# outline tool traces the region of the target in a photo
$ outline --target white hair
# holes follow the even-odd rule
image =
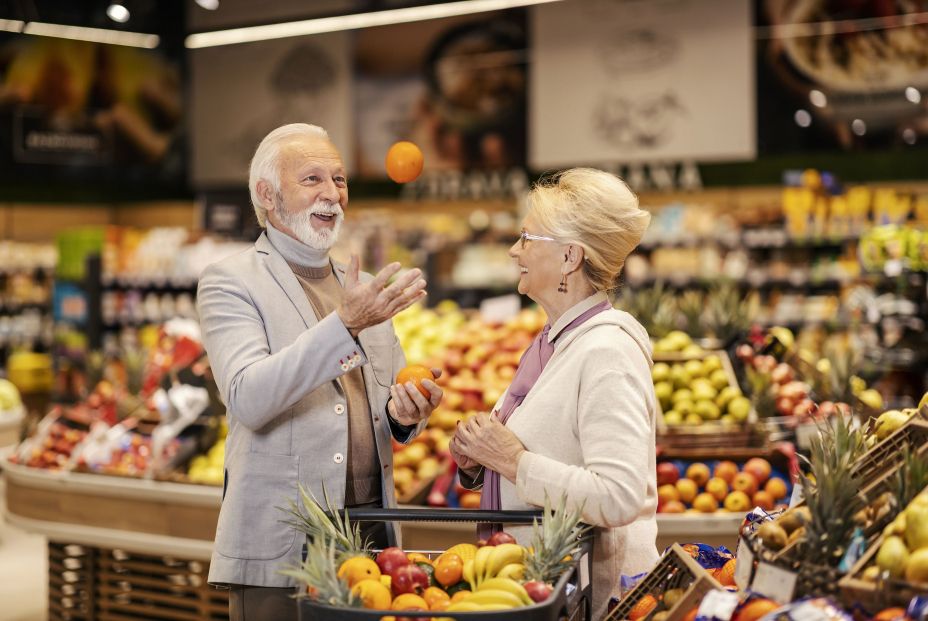
[[[297,137],[305,136],[329,139],[327,131],[319,126],[303,123],[292,123],[277,128],[270,132],[261,142],[257,148],[250,164],[249,177],[249,188],[251,199],[259,225],[266,228],[267,209],[263,204],[257,189],[258,181],[263,180],[270,184],[276,194],[280,192],[280,176],[279,163],[280,147],[287,141]]]

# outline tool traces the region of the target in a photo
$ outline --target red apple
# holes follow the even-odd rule
[[[487,541],[486,545],[493,546],[500,545],[506,543],[517,543],[517,540],[510,534],[504,531],[500,531],[492,534]]]
[[[762,373],[770,374],[777,364],[776,360],[773,356],[767,355],[762,356],[758,356],[754,358],[753,363],[756,370]]]
[[[391,578],[391,587],[394,595],[399,595],[407,593],[414,593],[420,596],[429,586],[429,578],[423,569],[414,564],[409,563],[406,565],[395,568],[390,574]]]
[[[800,418],[808,418],[816,409],[815,403],[811,399],[805,398],[797,403],[793,410],[793,416]]]
[[[834,403],[830,401],[825,401],[819,404],[817,411],[818,416],[825,418],[827,418],[834,415],[836,411],[836,408]]]
[[[403,550],[397,547],[388,547],[379,553],[375,559],[378,566],[383,574],[391,574],[397,568],[408,565],[410,562]]]
[[[668,484],[671,485],[675,484],[680,477],[679,469],[672,462],[662,462],[657,464],[656,468],[657,480],[657,485],[659,486]]]
[[[668,513],[684,513],[686,509],[685,505],[681,502],[677,500],[670,500],[661,506],[658,512],[667,514]]]
[[[791,366],[785,363],[778,363],[771,372],[771,379],[774,383],[781,384],[785,384],[793,379],[793,370]]]
[[[545,602],[553,591],[553,587],[543,582],[537,581],[529,581],[523,585],[530,598],[537,603]]]
[[[788,416],[792,415],[795,407],[794,401],[790,398],[781,396],[776,399],[775,406],[777,413],[783,416]]]
[[[754,356],[754,350],[752,346],[746,343],[745,343],[738,346],[736,350],[736,357],[743,362],[750,364]]]

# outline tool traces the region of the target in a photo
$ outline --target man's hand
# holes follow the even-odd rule
[[[353,337],[357,337],[358,333],[364,329],[384,322],[425,296],[425,280],[421,278],[421,269],[412,269],[398,278],[390,285],[386,286],[389,279],[401,269],[400,263],[392,263],[384,267],[369,283],[360,283],[359,279],[360,263],[357,255],[352,255],[345,279],[343,301],[336,311],[344,324]]]
[[[407,382],[402,385],[398,384],[390,387],[391,399],[387,406],[389,415],[398,423],[405,426],[412,426],[428,418],[434,409],[440,404],[443,394],[441,387],[427,379],[422,379],[421,384],[429,393],[429,399],[425,398],[412,381]],[[439,369],[432,369],[433,376],[437,379],[443,372]]]

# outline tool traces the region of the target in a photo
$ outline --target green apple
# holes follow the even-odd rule
[[[672,394],[671,401],[675,404],[680,401],[689,401],[693,399],[693,395],[691,391],[687,388],[682,388],[677,390]]]
[[[671,378],[671,366],[663,362],[654,363],[652,370],[652,379],[655,384],[667,381]]]
[[[729,404],[733,399],[741,394],[739,389],[733,386],[726,386],[720,390],[715,400],[716,404],[722,409],[726,411]]]
[[[729,379],[727,373],[722,369],[712,370],[709,376],[709,380],[716,389],[717,390],[721,390],[729,385]]]
[[[674,410],[666,411],[663,416],[665,424],[669,426],[677,426],[683,424],[683,416],[681,413]]]
[[[671,375],[675,388],[682,389],[688,387],[691,382],[691,378],[682,365],[674,365],[671,371]]]
[[[695,411],[695,406],[693,401],[689,399],[686,399],[677,401],[673,405],[673,409],[677,411],[682,415],[685,416]]]
[[[713,355],[706,357],[703,361],[703,365],[704,371],[708,374],[723,368],[721,360],[717,355]]]
[[[656,395],[663,408],[667,408],[672,402],[671,398],[673,394],[673,386],[667,381],[655,383],[654,387]]]
[[[739,395],[731,399],[728,405],[728,412],[735,421],[740,423],[747,420],[751,407],[750,400],[743,396]]]
[[[692,378],[698,378],[704,375],[702,362],[698,360],[689,360],[684,364],[684,368],[688,375]]]
[[[684,423],[688,425],[701,425],[703,421],[699,415],[695,413],[690,413],[684,418]]]
[[[715,420],[719,419],[721,412],[718,406],[712,400],[701,400],[696,402],[694,411],[704,420]]]

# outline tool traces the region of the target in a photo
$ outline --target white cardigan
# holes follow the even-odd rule
[[[655,443],[656,398],[651,377],[651,346],[646,330],[628,313],[611,308],[594,316],[557,341],[554,354],[521,405],[513,413],[506,423],[527,449],[519,459],[516,484],[500,478],[501,509],[525,509],[543,506],[546,494],[555,502],[566,493],[570,506],[583,507],[583,521],[596,527],[593,561],[593,620],[603,616],[610,596],[618,593],[620,574],[633,575],[651,570],[659,557],[657,550]],[[548,335],[553,340],[563,327],[584,311],[607,298],[599,293],[576,305],[557,321]],[[506,527],[522,544],[528,545],[531,528]]]

